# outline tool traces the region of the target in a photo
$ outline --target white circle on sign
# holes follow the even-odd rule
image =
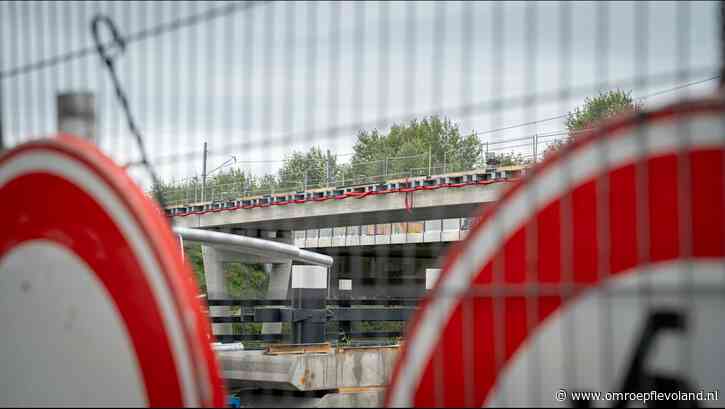
[[[48,359],[42,354],[27,353],[24,358],[39,361],[3,379],[7,390],[14,390],[11,398],[0,392],[0,401],[31,403],[172,406],[223,406],[225,394],[216,359],[208,341],[212,339],[191,273],[178,252],[178,244],[159,210],[121,169],[93,145],[69,135],[60,135],[55,138],[21,145],[0,155],[0,195],[5,199],[0,221],[5,233],[0,239],[0,258],[47,260],[7,290],[22,292],[33,288],[32,281],[37,280],[56,290],[46,290],[47,294],[70,293],[68,302],[39,302],[31,305],[38,310],[46,308],[45,314],[34,310],[34,317],[45,317],[51,324],[35,318],[25,318],[23,302],[2,301],[23,320],[13,320],[13,325],[27,325],[27,329],[7,333],[11,351],[3,351],[5,361],[10,360],[18,344],[43,347],[55,359]],[[86,320],[116,322],[116,329],[61,342],[52,342],[61,329],[86,328],[73,326],[74,322]],[[83,276],[94,274],[96,286],[76,283],[78,272],[67,274],[64,270],[80,268]],[[0,280],[5,274],[2,270],[12,268],[15,275],[26,268],[22,261],[0,264]],[[102,374],[119,366],[127,388]],[[106,313],[100,315],[88,310],[86,316],[79,314],[84,306],[89,310],[102,302],[107,304]],[[62,279],[42,281],[35,275],[49,270]],[[52,384],[61,373],[66,384],[73,382],[73,387]],[[106,384],[115,384],[113,393],[103,393]],[[46,250],[52,242],[63,251]],[[14,254],[25,245],[23,258]],[[86,370],[89,379],[75,375]],[[95,292],[93,297],[84,296],[88,291]],[[65,311],[69,319],[61,321]],[[54,365],[49,374],[46,366]],[[51,261],[60,256],[61,262]],[[86,393],[75,393],[84,388]]]
[[[486,403],[490,407],[550,406],[575,407],[570,394],[574,392],[627,392],[624,384],[638,346],[645,340],[651,343],[644,351],[642,372],[647,376],[669,377],[690,386],[690,392],[713,392],[725,384],[725,377],[719,357],[725,340],[725,324],[712,325],[722,321],[722,313],[725,309],[725,269],[720,261],[682,261],[653,265],[645,271],[625,273],[612,279],[607,285],[593,288],[567,304],[546,320],[524,344],[503,370]],[[643,332],[651,316],[664,312],[674,312],[683,319],[684,328],[680,330],[669,327],[659,327],[647,336]],[[554,398],[556,392],[563,389],[570,395],[562,401]],[[722,401],[703,400],[697,404],[708,406],[722,405]],[[609,406],[614,402],[603,400],[591,403],[596,407]],[[694,292],[686,295],[685,289],[691,284]],[[568,369],[561,365],[568,361],[572,363]]]
[[[3,346],[0,350],[0,395],[6,405],[59,405],[68,404],[90,406],[147,406],[146,395],[135,355],[122,319],[106,289],[93,272],[80,258],[59,244],[45,240],[35,240],[16,246],[0,260],[0,327],[4,333],[12,333],[13,337],[3,337]]]

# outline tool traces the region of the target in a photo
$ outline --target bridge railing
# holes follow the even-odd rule
[[[231,200],[236,198],[272,195],[279,193],[299,192],[325,188],[339,188],[351,186],[375,184],[391,180],[446,174],[456,172],[471,171],[485,167],[478,164],[465,164],[457,160],[437,161],[432,161],[425,166],[414,166],[402,167],[398,163],[421,155],[414,155],[405,157],[393,157],[382,160],[358,163],[353,167],[342,167],[336,172],[332,172],[327,176],[320,178],[303,177],[289,180],[274,180],[274,183],[253,184],[241,177],[238,181],[227,183],[217,183],[208,180],[204,187],[199,178],[192,178],[189,182],[167,186],[163,194],[167,206],[179,206],[203,202],[217,202]]]
[[[327,299],[323,310],[296,308],[291,300],[274,300],[215,298],[207,301],[208,306],[226,306],[238,309],[232,316],[217,316],[209,318],[213,324],[232,324],[232,333],[214,334],[217,341],[226,343],[231,342],[243,342],[246,349],[262,348],[271,343],[295,343],[294,324],[325,321],[326,327],[325,336],[318,342],[329,342],[335,345],[354,345],[396,343],[405,336],[405,323],[410,319],[417,308],[420,298],[347,298]],[[262,334],[260,330],[261,324],[267,322],[283,322],[283,330],[281,334]]]

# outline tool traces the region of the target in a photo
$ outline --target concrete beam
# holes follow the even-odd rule
[[[282,355],[267,355],[262,351],[222,351],[216,352],[222,368],[222,375],[231,389],[246,387],[298,391],[308,391],[383,386],[388,384],[399,350],[397,346],[390,347],[362,347],[338,348],[329,353],[317,353]]]

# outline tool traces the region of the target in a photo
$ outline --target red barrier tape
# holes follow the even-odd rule
[[[294,200],[290,201],[276,202],[269,204],[261,204],[237,206],[228,208],[223,208],[188,212],[174,215],[173,217],[183,217],[193,215],[202,215],[208,213],[213,213],[223,211],[233,211],[241,209],[264,208],[272,206],[285,206],[289,204],[304,204],[308,202],[322,202],[330,199],[339,200],[343,200],[349,197],[353,197],[357,199],[362,199],[366,197],[392,193],[403,193],[407,194],[421,190],[436,190],[442,188],[460,188],[472,185],[485,185],[502,182],[513,182],[520,178],[510,178],[508,179],[503,179],[480,181],[451,184],[442,184],[431,186],[417,186],[414,188],[407,188],[393,189],[381,191],[355,192],[349,192],[332,197],[328,196],[319,198]]]

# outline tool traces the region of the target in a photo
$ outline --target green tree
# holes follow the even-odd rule
[[[627,92],[619,89],[598,93],[600,94],[592,98],[586,98],[582,107],[578,107],[573,111],[568,113],[566,121],[566,126],[570,137],[575,137],[578,131],[590,128],[603,120],[624,112],[638,111],[642,108],[641,103],[636,102],[631,96],[631,91]]]
[[[586,98],[583,105],[568,113],[565,123],[569,137],[565,140],[556,140],[545,149],[543,153],[546,156],[560,149],[575,138],[584,130],[594,127],[602,121],[625,112],[634,112],[642,109],[642,104],[634,100],[631,95],[631,91],[618,90],[602,91],[596,96]]]
[[[531,158],[526,158],[523,154],[510,151],[512,152],[500,153],[489,152],[487,158],[487,162],[489,165],[500,166],[526,165],[531,163]]]
[[[325,186],[329,180],[331,184],[339,169],[336,156],[332,155],[329,150],[324,152],[319,147],[315,146],[306,152],[300,152],[296,151],[286,158],[284,164],[278,173],[278,179],[280,183],[280,189],[287,190],[293,190],[301,187],[305,184],[308,186]]]
[[[368,131],[362,130],[358,133],[350,169],[352,176],[365,175],[369,176],[407,172],[414,168],[427,172],[430,154],[431,164],[436,167],[436,171],[445,164],[447,171],[455,170],[470,169],[480,164],[482,145],[475,135],[462,136],[457,125],[448,119],[435,116],[431,116],[420,120],[414,119],[407,123],[393,125],[388,133],[384,134],[377,130]]]
[[[225,170],[217,172],[213,175],[207,177],[206,190],[206,198],[213,200],[222,200],[231,199],[237,197],[239,192],[255,190],[255,180],[251,173],[246,173],[236,168]]]
[[[255,177],[252,184],[253,190],[259,193],[268,193],[279,189],[279,184],[276,176],[271,174],[266,174],[259,177]]]
[[[227,287],[227,291],[232,298],[263,298],[266,293],[268,282],[268,277],[261,264],[251,264],[229,263],[225,265],[225,272]],[[185,256],[194,273],[194,276],[199,288],[200,293],[207,293],[202,252],[200,244],[190,244],[185,246]]]
[[[205,273],[203,265],[203,261],[201,249],[201,245],[197,244],[184,246],[184,255],[192,269],[200,292],[202,294],[206,294],[207,292],[205,277]]]

